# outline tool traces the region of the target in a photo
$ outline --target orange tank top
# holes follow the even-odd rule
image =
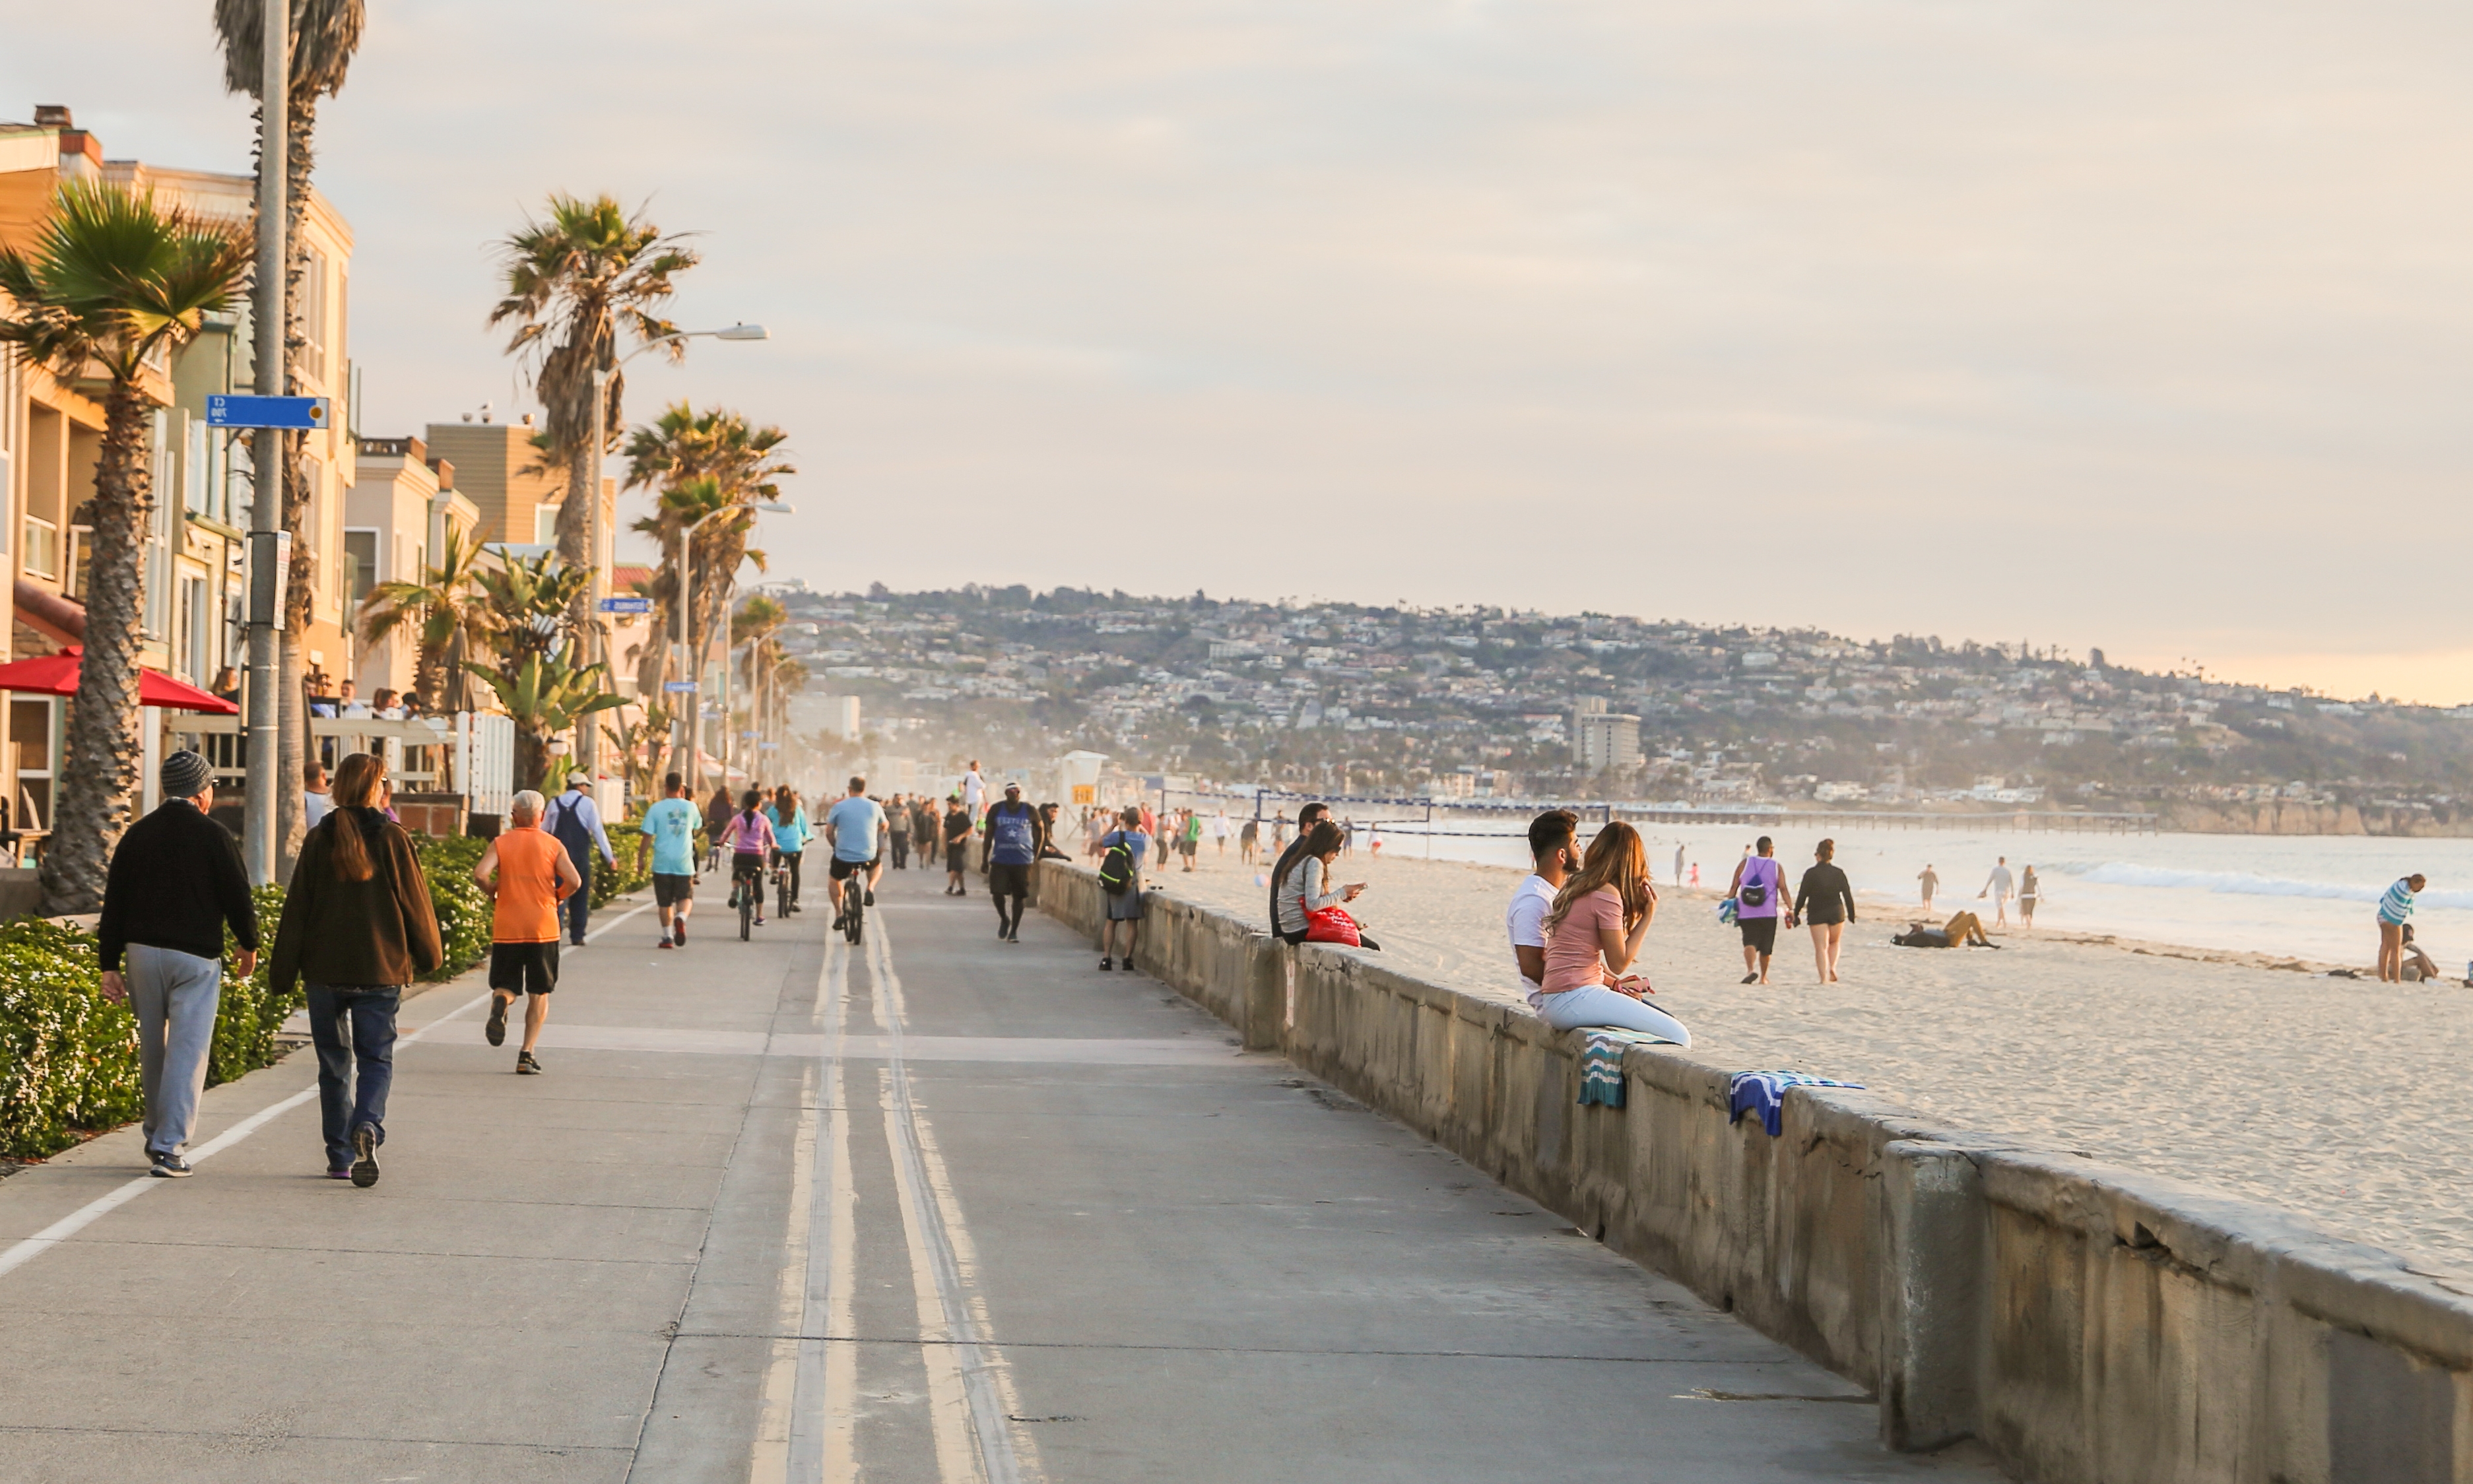
[[[560,936],[557,905],[564,895],[556,872],[557,860],[565,853],[560,841],[536,826],[507,829],[495,841],[498,869],[492,936],[497,943],[532,943],[556,941]]]

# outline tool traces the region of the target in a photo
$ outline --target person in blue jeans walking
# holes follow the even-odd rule
[[[615,859],[595,802],[587,791],[593,780],[581,770],[566,775],[566,790],[551,802],[540,826],[564,846],[585,883],[563,903],[570,943],[579,947],[586,943],[592,890],[592,857],[596,848],[602,859],[614,869]]]
[[[331,787],[335,805],[318,827],[306,833],[286,896],[271,956],[270,990],[279,999],[305,979],[308,1016],[319,1065],[319,1088],[328,1175],[365,1188],[377,1182],[400,997],[407,984],[441,966],[444,948],[424,875],[405,831],[377,808],[385,771],[381,757],[356,753],[343,759]]]

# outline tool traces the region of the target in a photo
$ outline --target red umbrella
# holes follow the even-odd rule
[[[0,690],[56,695],[74,695],[78,689],[82,646],[71,645],[57,654],[0,664]],[[140,702],[142,706],[216,714],[238,715],[239,706],[152,668],[141,668]]]

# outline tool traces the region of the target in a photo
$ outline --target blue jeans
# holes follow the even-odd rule
[[[561,906],[571,943],[579,946],[586,943],[591,906],[593,859],[589,852],[579,855],[569,852],[582,878],[582,884]]]
[[[351,1133],[364,1125],[374,1128],[378,1143],[384,1143],[383,1118],[391,1084],[401,986],[331,986],[313,983],[306,985],[307,1009],[318,1060],[323,1133],[330,1169],[347,1167],[352,1161]]]

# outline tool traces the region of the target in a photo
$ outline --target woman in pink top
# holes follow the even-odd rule
[[[773,824],[760,812],[761,793],[752,789],[743,794],[739,812],[732,816],[717,844],[732,852],[732,890],[728,910],[737,910],[739,891],[753,892],[755,897],[755,924],[761,925],[763,898],[762,872],[775,839]]]
[[[1591,843],[1583,866],[1560,889],[1545,925],[1547,941],[1538,1004],[1540,1017],[1559,1031],[1592,1026],[1640,1031],[1683,1046],[1690,1043],[1689,1032],[1672,1017],[1643,1002],[1653,991],[1645,979],[1626,972],[1637,958],[1657,905],[1640,835],[1630,825],[1615,821],[1600,830]]]

